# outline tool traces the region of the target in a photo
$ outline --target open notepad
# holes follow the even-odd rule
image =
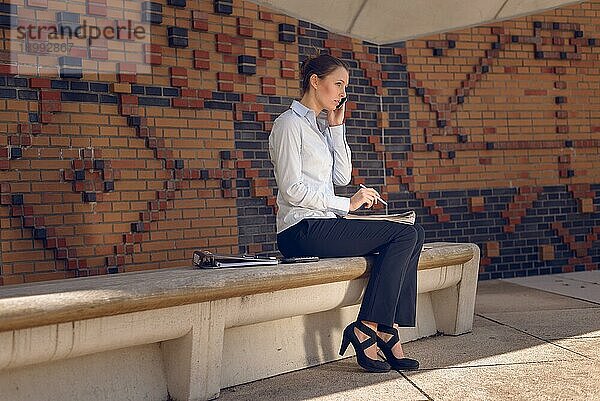
[[[414,225],[416,217],[416,214],[414,210],[412,210],[405,212],[401,213],[380,215],[381,214],[373,215],[359,215],[349,214],[342,217],[346,219],[367,220],[385,220],[399,223],[403,224],[407,224]]]

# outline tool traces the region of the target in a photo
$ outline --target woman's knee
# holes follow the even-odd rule
[[[414,225],[407,225],[395,223],[397,225],[396,228],[395,242],[409,242],[413,243],[413,245],[417,243],[419,239],[419,234],[417,230]]]

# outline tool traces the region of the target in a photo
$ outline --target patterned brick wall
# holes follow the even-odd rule
[[[529,17],[408,42],[406,59],[411,90],[410,118],[415,180],[409,187],[437,219],[437,223],[426,225],[429,239],[474,241],[482,247],[481,279],[553,273],[598,268],[600,260],[600,216],[598,212],[600,172],[600,77],[598,73],[600,21],[597,16],[600,2],[588,2],[583,4]]]
[[[268,155],[268,135],[273,120],[298,96],[298,63],[310,54],[326,50],[351,64],[346,129],[354,160],[353,182],[338,192],[349,196],[361,182],[379,188],[390,204],[390,211],[415,208],[430,241],[471,241],[482,246],[481,279],[596,269],[600,263],[600,59],[600,0],[534,16],[387,46],[378,46],[336,35],[310,23],[286,17],[243,1],[196,1],[142,2],[135,11],[119,15],[110,0],[67,3],[60,18],[85,17],[98,23],[134,17],[151,24],[150,43],[98,40],[87,47],[77,47],[69,59],[46,55],[37,59],[37,71],[26,57],[16,62],[0,52],[0,284],[189,265],[193,249],[207,248],[217,252],[275,253],[275,185]],[[31,20],[52,19],[45,1],[12,2]],[[7,26],[0,28],[0,50],[9,48]],[[0,16],[14,14],[14,8],[0,3]]]

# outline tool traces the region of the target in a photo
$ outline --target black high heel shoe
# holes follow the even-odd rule
[[[390,334],[392,337],[385,341],[380,337],[377,337],[377,343],[380,349],[383,353],[387,362],[389,363],[394,370],[418,370],[419,366],[419,361],[409,358],[398,358],[393,355],[392,348],[400,341],[398,332],[396,328],[378,324],[378,331],[383,333]]]
[[[342,357],[351,342],[355,350],[358,364],[364,369],[370,372],[381,373],[390,372],[390,366],[387,362],[378,360],[371,359],[365,354],[365,350],[371,346],[377,343],[377,333],[360,321],[356,321],[347,326],[344,330],[343,335],[342,342],[339,354]],[[369,337],[361,343],[354,330],[353,329],[356,328]]]

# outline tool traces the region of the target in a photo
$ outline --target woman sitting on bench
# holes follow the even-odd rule
[[[398,334],[397,327],[415,327],[417,267],[424,238],[423,228],[418,225],[401,224],[384,220],[372,221],[337,218],[363,207],[369,208],[381,198],[374,188],[361,188],[350,198],[334,195],[334,185],[347,185],[351,179],[351,152],[346,140],[344,123],[346,88],[349,82],[349,67],[344,61],[325,54],[304,61],[301,70],[301,100],[295,102],[275,120],[269,139],[270,151],[278,187],[277,241],[280,252],[286,257],[302,256],[341,257],[361,256],[377,253],[357,320],[345,328],[340,351],[342,356],[350,342],[354,345],[359,365],[371,372],[387,372],[392,368],[398,370],[415,370],[419,365],[416,360],[404,357]],[[379,360],[379,349],[386,359]]]

